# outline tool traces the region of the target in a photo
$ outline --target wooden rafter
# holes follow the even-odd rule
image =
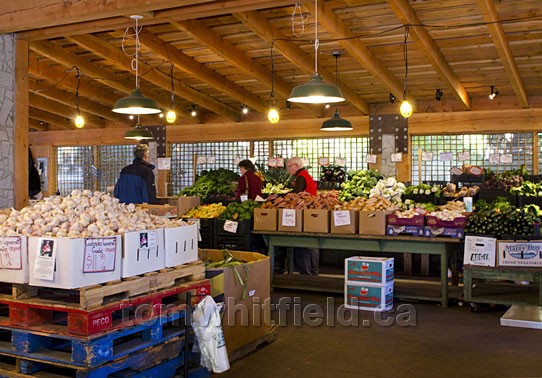
[[[29,129],[33,129],[39,131],[47,131],[49,128],[47,123],[40,121],[31,117],[30,117],[28,121],[28,123]]]
[[[39,122],[42,122],[48,125],[53,125],[66,130],[74,129],[74,124],[65,117],[54,114],[48,111],[32,107],[31,107],[29,111],[29,117]]]

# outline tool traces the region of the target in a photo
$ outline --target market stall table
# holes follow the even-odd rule
[[[403,298],[428,300],[439,300],[444,309],[448,304],[448,279],[447,275],[448,269],[447,261],[449,256],[457,257],[457,252],[462,245],[463,241],[459,239],[440,237],[392,236],[360,235],[294,232],[253,231],[254,234],[261,234],[266,241],[271,262],[271,279],[273,284],[275,247],[285,247],[292,248],[296,247],[374,252],[391,253],[409,253],[425,255],[440,255],[440,297],[413,295],[404,295]],[[303,276],[303,280],[310,281],[315,285],[329,278],[318,276]],[[290,267],[289,274],[285,276],[284,281],[293,278],[293,254],[290,253],[289,263]]]

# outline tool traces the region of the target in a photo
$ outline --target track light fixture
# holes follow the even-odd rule
[[[440,101],[443,95],[443,92],[439,89],[437,89],[435,95],[435,99],[438,101]]]
[[[492,84],[491,89],[489,96],[489,99],[492,100],[499,95],[499,91],[497,89],[497,92]]]
[[[396,100],[396,96],[394,96],[391,92],[389,95],[389,102],[393,104],[393,102],[394,104]]]

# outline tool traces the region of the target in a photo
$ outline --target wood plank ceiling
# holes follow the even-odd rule
[[[129,94],[136,84],[131,55],[134,51],[134,38],[125,35],[133,32],[131,14],[143,14],[139,66],[142,92],[167,110],[171,97],[171,64],[175,91],[175,107],[179,115],[177,124],[216,122],[266,121],[272,87],[283,118],[330,117],[333,111],[322,106],[293,106],[287,111],[286,100],[293,86],[307,82],[314,71],[314,36],[316,15],[319,41],[318,70],[327,82],[334,82],[336,73],[333,51],[343,52],[339,62],[339,85],[347,101],[338,105],[342,116],[398,112],[398,103],[402,99],[405,72],[404,49],[405,26],[409,24],[407,96],[416,102],[415,112],[454,111],[539,107],[542,94],[542,11],[539,0],[333,0],[306,1],[296,7],[293,0],[148,1],[132,0],[69,2],[58,0],[43,0],[39,8],[32,7],[33,1],[12,2],[0,12],[0,33],[15,32],[17,37],[30,41],[29,70],[30,110],[29,128],[50,130],[74,128],[71,119],[75,113],[76,66],[81,74],[79,105],[89,128],[130,126],[135,122],[110,111],[116,100]],[[491,103],[488,98],[491,84],[501,95]],[[144,122],[151,124],[164,123],[156,116],[146,116]],[[441,101],[434,99],[437,88],[444,92]],[[240,112],[244,104],[252,111],[246,116]],[[398,99],[394,105],[389,103],[390,92]],[[189,115],[193,106],[198,112],[197,118]]]

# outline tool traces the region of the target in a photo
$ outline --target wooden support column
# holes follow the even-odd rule
[[[29,45],[27,41],[17,40],[15,42],[15,113],[14,144],[13,148],[14,154],[14,205],[15,209],[21,209],[29,204],[29,198],[28,155],[28,151],[29,135],[28,130],[29,108],[29,94],[28,90],[29,86],[28,77]]]

